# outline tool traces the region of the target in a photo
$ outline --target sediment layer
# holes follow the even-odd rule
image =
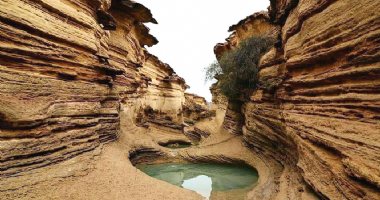
[[[380,16],[378,12],[380,5],[379,1],[367,0],[358,2],[344,1],[271,1],[268,18],[265,18],[267,25],[263,27],[263,14],[256,14],[232,27],[233,33],[224,44],[218,44],[215,49],[217,56],[247,37],[262,35],[273,37],[273,32],[267,34],[268,26],[272,26],[271,30],[278,30],[275,47],[262,57],[260,64],[260,85],[270,82],[275,83],[272,90],[259,87],[243,105],[242,112],[245,121],[242,129],[244,140],[251,149],[266,160],[272,160],[284,169],[278,180],[279,190],[273,192],[272,199],[285,194],[288,199],[302,199],[303,186],[311,187],[318,196],[325,199],[377,199],[380,195],[379,179],[380,175],[380,158],[377,153],[380,149],[380,136],[379,111],[380,98],[379,85],[380,71],[379,36]],[[244,30],[247,34],[236,34]],[[281,184],[284,180],[288,184]]]
[[[148,22],[157,23],[148,9],[136,2],[125,0],[98,0],[90,1],[68,0],[51,1],[45,0],[2,0],[0,6],[0,196],[9,199],[95,199],[137,199],[143,197],[150,199],[200,199],[196,194],[150,178],[136,170],[131,163],[161,159],[197,162],[245,162],[257,168],[260,175],[259,183],[248,195],[248,199],[377,199],[380,195],[380,133],[380,94],[379,17],[380,4],[377,0],[349,1],[295,1],[271,0],[269,13],[261,12],[248,17],[230,28],[233,33],[224,44],[218,44],[215,50],[217,57],[236,46],[247,37],[262,35],[276,39],[275,47],[263,56],[260,62],[260,87],[272,82],[271,89],[259,87],[241,107],[229,102],[214,85],[212,92],[216,116],[209,113],[203,100],[193,95],[185,95],[186,84],[169,66],[147,52],[144,46],[152,46],[158,42],[143,24]],[[189,138],[199,141],[199,146],[175,152],[158,145],[170,141],[190,141],[184,134],[186,117],[195,123],[188,127]],[[242,146],[241,137],[250,151]]]
[[[148,106],[158,111],[163,115],[171,117],[173,121],[181,121],[182,104],[185,102],[184,91],[186,87],[184,80],[176,75],[172,68],[147,52],[144,47],[153,45],[158,42],[150,33],[143,23],[150,22],[156,23],[149,10],[140,4],[131,1],[107,0],[85,1],[70,0],[54,1],[20,1],[5,1],[0,2],[0,149],[0,172],[1,182],[6,181],[6,177],[26,175],[32,170],[58,163],[85,153],[97,152],[106,143],[114,141],[120,136],[120,113],[126,106],[134,117],[142,110]],[[1,183],[0,190],[12,190],[12,187],[2,188],[6,183]]]

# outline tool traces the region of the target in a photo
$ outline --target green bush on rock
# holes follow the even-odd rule
[[[220,57],[219,62],[216,61],[207,67],[205,68],[206,74],[206,81],[214,78],[218,79],[218,84],[217,86],[226,97],[231,100],[238,99],[243,91],[248,90],[253,90],[257,88],[258,82],[258,74],[259,70],[258,65],[260,59],[262,55],[266,53],[273,45],[273,39],[266,37],[251,37],[241,42],[238,47],[232,50],[225,53]]]

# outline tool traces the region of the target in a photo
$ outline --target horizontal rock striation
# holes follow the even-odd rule
[[[22,171],[25,176],[30,170],[53,164],[99,148],[104,144],[118,138],[119,128],[119,113],[121,109],[128,108],[137,116],[137,112],[148,105],[180,121],[182,117],[177,115],[182,111],[186,86],[184,80],[176,75],[172,68],[147,52],[144,47],[156,44],[158,40],[149,34],[149,29],[142,23],[149,22],[156,23],[149,10],[140,4],[130,1],[112,0],[99,0],[89,1],[67,0],[54,1],[42,0],[37,1],[25,0],[8,1],[0,1],[0,150],[0,172],[1,182],[7,181],[3,177],[18,176]]]
[[[184,134],[186,136],[191,140],[196,143],[199,143],[202,139],[207,138],[209,137],[211,133],[208,132],[200,129],[196,127],[191,127],[187,129],[185,129]]]
[[[379,37],[380,17],[377,11],[380,7],[380,2],[367,0],[353,4],[348,1],[340,1],[300,2],[289,16],[283,28],[282,34],[286,64],[287,76],[277,94],[282,104],[284,120],[287,134],[293,137],[297,141],[300,157],[297,165],[303,172],[305,180],[322,196],[337,199],[375,199],[379,197],[380,159],[376,152],[380,151],[380,127],[379,120],[380,110],[376,109],[380,105],[379,81],[380,73]],[[327,178],[333,180],[328,184],[324,183]]]
[[[244,104],[242,110],[245,120],[243,128],[243,138],[247,145],[264,160],[280,169],[276,188],[268,199],[279,198],[284,195],[289,199],[305,199],[305,192],[309,187],[322,199],[378,199],[380,195],[380,158],[378,154],[380,147],[380,136],[379,111],[380,97],[379,85],[380,71],[379,37],[380,16],[378,12],[380,5],[379,1],[367,0],[354,3],[348,0],[336,1],[287,1],[273,0],[266,23],[274,27],[270,30],[279,30],[275,47],[262,57],[260,64],[260,80],[259,87]],[[215,51],[218,55],[246,37],[263,34],[263,30],[259,31],[247,29],[247,35],[234,33],[225,44],[217,44]],[[261,18],[250,17],[246,22],[250,24],[263,23]],[[243,29],[243,21],[234,27],[234,29]]]
[[[227,130],[232,134],[237,135],[241,135],[244,122],[244,119],[242,114],[241,113],[241,103],[240,101],[236,102],[233,102],[229,101],[228,104],[225,114],[224,120],[223,123],[223,128]]]
[[[208,104],[204,97],[199,96],[195,94],[187,93],[185,93],[185,97],[189,104],[195,104],[205,107],[209,106],[208,105]]]
[[[225,110],[227,109],[228,103],[228,99],[222,94],[220,90],[217,86],[217,83],[214,83],[210,88],[210,89],[212,96],[212,109],[217,110],[215,109]]]
[[[204,97],[201,97],[197,95],[188,93],[185,93],[185,102],[183,106],[183,114],[185,123],[189,124],[193,124],[197,121],[215,116],[215,112],[210,110],[210,108],[207,102]]]
[[[218,111],[222,111],[224,116],[222,125],[224,129],[228,130],[229,133],[237,135],[241,135],[242,133],[242,129],[244,122],[243,115],[242,117],[241,110],[241,102],[229,102],[228,98],[222,94],[222,93],[218,87],[218,82],[212,85],[210,89],[212,94],[212,109]],[[216,48],[223,46],[222,44],[218,44]],[[228,45],[226,42],[226,46]],[[220,52],[221,54],[224,52]]]
[[[153,148],[147,147],[143,147],[135,149],[134,149],[130,152],[129,153],[129,158],[131,162],[133,165],[137,165],[143,163],[148,163],[153,162],[161,157],[165,156],[165,153],[161,152],[160,151]]]
[[[275,39],[277,37],[279,30],[279,26],[272,25],[269,21],[269,17],[267,12],[259,12],[247,17],[236,24],[231,26],[228,30],[233,32],[226,40],[226,42],[217,44],[214,49],[215,54],[218,59],[226,52],[235,48],[239,45],[239,43],[248,38],[254,36],[262,36],[271,37]],[[225,119],[224,117],[223,127],[231,133],[237,135],[241,135],[244,122],[244,118],[241,113],[241,101],[228,102],[228,100],[221,92],[218,88],[217,83],[212,86],[211,90],[213,95],[213,103],[217,105],[219,109],[226,109]]]

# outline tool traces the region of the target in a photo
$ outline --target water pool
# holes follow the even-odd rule
[[[233,165],[225,164],[180,164],[172,163],[170,164],[138,165],[137,168],[152,177],[165,181],[174,185],[194,191],[208,199],[244,199],[248,191],[254,187],[258,179],[258,174],[256,170],[248,166]]]

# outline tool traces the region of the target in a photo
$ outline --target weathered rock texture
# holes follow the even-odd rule
[[[185,103],[191,104],[195,104],[199,105],[203,107],[207,107],[208,105],[208,104],[204,97],[199,96],[195,94],[189,93],[185,93],[185,98],[187,102]]]
[[[211,111],[207,102],[204,97],[201,97],[197,95],[188,93],[185,93],[185,102],[183,106],[183,115],[185,119],[185,122],[188,123],[192,124],[196,121],[197,121],[214,116],[215,116],[215,112]]]
[[[224,112],[223,128],[227,130],[229,133],[237,135],[241,135],[242,133],[242,127],[244,123],[243,117],[241,113],[241,103],[240,101],[236,102],[229,102],[229,101],[226,96],[225,97],[217,86],[218,82],[212,85],[210,89],[212,94],[212,109],[215,110],[219,110]],[[217,48],[223,47],[222,46],[222,44],[218,44]],[[222,54],[226,49],[225,50],[218,52]],[[228,45],[226,42],[226,46]]]
[[[254,35],[257,36],[266,36],[276,38],[278,34],[279,30],[279,26],[272,25],[269,21],[269,17],[267,12],[259,12],[245,18],[235,25],[232,26],[228,29],[233,33],[227,38],[225,43],[220,43],[215,46],[214,51],[218,60],[225,52],[235,48],[242,41]],[[211,89],[213,96],[213,103],[217,105],[222,109],[226,109],[226,115],[223,123],[223,127],[229,131],[230,133],[238,135],[242,134],[242,129],[244,122],[244,118],[240,112],[241,108],[241,102],[238,101],[230,102],[217,90],[217,82]]]
[[[1,0],[0,5],[0,176],[0,181],[6,181],[5,177],[26,175],[30,170],[53,164],[99,148],[102,144],[117,139],[119,130],[119,113],[121,107],[127,107],[135,115],[148,105],[166,115],[172,116],[173,120],[181,120],[182,105],[184,101],[184,91],[186,87],[184,80],[176,75],[170,67],[148,53],[143,47],[156,44],[157,40],[149,34],[149,29],[142,24],[148,22],[156,23],[149,10],[140,4],[130,1],[112,0],[61,0],[57,1],[41,0],[37,1],[27,0]],[[12,185],[0,183],[0,191],[14,189]]]
[[[270,195],[255,196],[260,199],[302,199],[305,188],[310,187],[320,197],[326,199],[380,199],[380,193],[380,118],[380,52],[380,2],[375,0],[352,1],[348,0],[334,1],[292,1],[272,0],[268,17],[262,13],[253,15],[232,28],[236,32],[223,44],[218,44],[214,50],[218,56],[245,38],[254,35],[268,35],[277,38],[276,47],[263,56],[260,62],[260,87],[243,106],[242,110],[245,120],[242,137],[249,147],[273,168],[273,172],[278,179]]]
[[[217,83],[214,83],[210,88],[210,89],[212,96],[212,106],[211,104],[212,109],[217,110],[215,109],[225,110],[227,109],[228,103],[228,99],[223,95],[218,87],[217,88]]]

